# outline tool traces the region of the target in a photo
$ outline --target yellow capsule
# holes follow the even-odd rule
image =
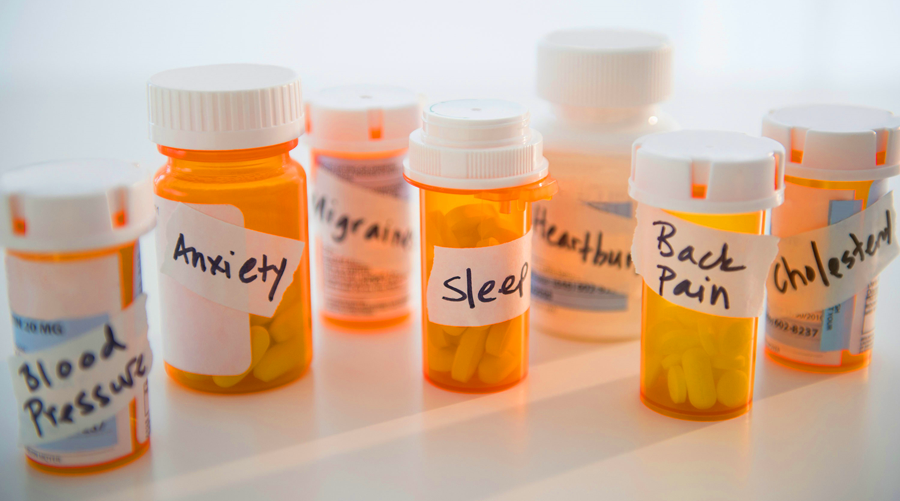
[[[449,346],[449,343],[443,329],[442,329],[440,325],[428,322],[428,343],[438,348],[445,348]]]
[[[486,336],[487,337],[489,326],[469,327],[463,334],[452,365],[451,376],[454,380],[465,383],[469,381],[474,374],[484,353]]]
[[[722,354],[729,356],[747,355],[750,351],[752,339],[752,321],[746,320],[743,320],[734,322],[720,338],[720,350]]]
[[[468,327],[462,326],[453,326],[441,325],[446,335],[454,337],[461,335]]]
[[[728,407],[737,407],[745,404],[748,402],[750,391],[750,383],[748,375],[742,371],[734,370],[729,370],[722,375],[717,385],[717,395],[719,402]]]
[[[716,348],[715,335],[711,328],[708,324],[701,324],[699,327],[698,338],[701,345],[708,355],[713,356],[718,355],[718,349]]]
[[[297,337],[302,333],[303,329],[304,316],[303,301],[298,301],[295,305],[284,311],[276,314],[271,323],[268,330],[273,340],[277,343],[283,343],[290,339]]]
[[[204,381],[208,380],[211,376],[182,371],[183,378],[194,381]]]
[[[674,353],[676,354],[671,354],[662,359],[661,363],[662,369],[668,369],[672,367],[681,363],[682,355],[678,353]]]
[[[492,237],[496,239],[501,243],[505,243],[516,239],[519,235],[512,223],[500,217],[494,217],[483,221],[478,225],[477,229],[480,239],[486,239]]]
[[[661,342],[659,350],[661,354],[666,355],[678,353],[682,353],[686,350],[694,347],[700,344],[698,337],[694,333],[685,329],[672,332],[666,335],[665,339]]]
[[[286,373],[303,362],[304,358],[305,347],[302,339],[296,337],[286,342],[277,344],[270,347],[258,364],[253,370],[253,376],[264,382],[269,382]]]
[[[730,357],[723,355],[719,355],[712,357],[712,365],[715,369],[726,370],[747,370],[747,360],[745,356]]]
[[[452,347],[439,348],[430,343],[429,343],[427,348],[428,366],[430,369],[438,372],[447,372],[451,370],[453,363],[456,350]]]
[[[489,238],[483,239],[478,241],[475,246],[478,247],[485,247],[497,245],[500,243],[496,238],[490,237]]]
[[[478,366],[478,376],[481,381],[487,384],[496,384],[509,376],[520,363],[520,355],[511,352],[507,352],[500,356],[496,356],[489,354],[484,355]]]
[[[673,403],[680,404],[685,402],[687,395],[687,388],[685,374],[682,368],[676,365],[668,369],[667,377],[669,393],[671,399]]]
[[[443,213],[437,210],[433,210],[428,213],[426,217],[426,223],[425,240],[427,246],[434,246],[432,245],[442,246],[442,230],[446,225]]]
[[[522,328],[523,314],[506,322],[503,322],[490,326],[485,348],[487,353],[498,356],[509,350],[512,344],[521,344],[524,333]]]
[[[708,409],[715,404],[717,396],[710,358],[702,348],[692,348],[683,353],[682,362],[690,403],[697,409]]]
[[[212,378],[215,384],[223,388],[228,388],[235,385],[246,377],[255,366],[259,363],[271,343],[269,334],[265,328],[257,326],[253,326],[250,330],[251,344],[251,363],[247,370],[240,374],[228,376],[213,376]]]

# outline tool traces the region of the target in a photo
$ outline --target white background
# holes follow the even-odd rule
[[[845,376],[816,376],[784,369],[759,356],[755,407],[749,416],[711,425],[666,419],[642,407],[637,398],[637,343],[597,345],[568,342],[532,332],[531,374],[522,385],[500,394],[478,397],[447,393],[423,383],[416,323],[377,336],[357,336],[317,327],[314,369],[301,380],[280,390],[242,397],[218,397],[190,392],[168,380],[158,362],[151,379],[152,444],[150,453],[131,465],[108,474],[74,479],[43,475],[28,468],[16,446],[12,391],[5,371],[0,378],[0,499],[122,497],[137,493],[143,498],[274,499],[306,498],[463,499],[496,496],[512,499],[577,497],[721,499],[900,499],[900,432],[895,421],[900,409],[900,342],[898,338],[900,271],[895,263],[883,277],[873,366]],[[631,2],[446,0],[439,2],[356,1],[0,1],[0,9],[0,168],[65,157],[117,157],[156,167],[164,161],[147,139],[145,82],[153,73],[174,67],[227,62],[259,62],[291,66],[301,74],[305,91],[347,83],[395,83],[423,93],[431,100],[493,96],[534,104],[534,46],[539,35],[558,28],[588,26],[633,27],[669,34],[675,47],[675,91],[665,108],[686,127],[728,129],[758,134],[761,116],[770,108],[807,101],[856,103],[900,111],[900,1]],[[152,246],[143,245],[151,324],[157,317]],[[13,351],[8,324],[0,321],[0,356]],[[6,299],[1,297],[0,318],[6,318]],[[151,341],[161,354],[157,331]]]

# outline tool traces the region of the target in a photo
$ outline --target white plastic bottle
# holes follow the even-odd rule
[[[614,340],[636,338],[640,335],[641,279],[634,272],[630,254],[635,208],[627,193],[632,143],[641,136],[678,129],[677,124],[657,107],[672,91],[672,49],[666,37],[657,34],[626,30],[586,29],[553,32],[543,38],[538,45],[537,74],[537,93],[550,104],[550,111],[536,118],[533,127],[545,136],[545,155],[553,167],[561,190],[552,200],[536,203],[533,214],[534,231],[532,297],[532,321],[537,330],[555,335],[586,340]]]

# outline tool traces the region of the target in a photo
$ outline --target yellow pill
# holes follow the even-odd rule
[[[522,328],[523,316],[521,315],[506,322],[495,324],[490,327],[486,343],[486,352],[492,355],[499,356],[511,348],[512,344],[521,344],[524,333]]]
[[[443,329],[442,329],[440,325],[428,322],[428,343],[438,348],[445,348],[449,346],[449,343]]]
[[[247,370],[241,374],[228,376],[213,376],[212,378],[215,384],[224,388],[232,387],[245,378],[250,372],[262,359],[271,342],[269,334],[265,328],[257,326],[253,326],[250,331],[251,341],[251,363]]]
[[[688,395],[691,404],[698,409],[708,409],[715,404],[717,396],[710,358],[702,348],[692,348],[683,353],[682,360],[682,367],[684,372]]]
[[[717,395],[719,402],[728,407],[737,407],[746,404],[748,401],[750,390],[750,383],[749,378],[746,373],[736,370],[730,370],[723,374],[717,385]]]
[[[712,357],[712,364],[715,369],[728,370],[747,370],[747,359],[743,356],[731,357],[724,355],[719,355]]]
[[[203,381],[208,380],[211,376],[182,371],[181,375],[186,379],[194,381]]]
[[[500,243],[496,238],[490,237],[489,238],[483,239],[478,241],[475,246],[478,247],[485,247],[497,245]]]
[[[427,348],[428,366],[430,369],[438,372],[447,372],[451,370],[453,363],[456,350],[452,347],[440,348],[429,343]]]
[[[668,369],[672,367],[681,363],[682,355],[677,353],[671,354],[662,359],[661,363],[662,369]]]
[[[711,328],[708,324],[705,325],[701,323],[699,327],[698,337],[701,345],[708,355],[713,356],[718,355],[718,349],[716,348],[715,335]]]
[[[469,381],[474,374],[484,353],[486,336],[487,337],[489,326],[484,326],[480,327],[470,327],[463,334],[456,352],[452,366],[451,372],[451,376],[454,380],[465,383]]]
[[[304,304],[299,300],[296,304],[283,312],[276,314],[271,323],[268,330],[273,340],[278,343],[282,343],[292,338],[298,337],[303,330],[304,314]]]
[[[520,363],[520,356],[514,353],[507,352],[500,356],[496,356],[489,354],[484,355],[478,366],[478,376],[481,381],[487,384],[494,384],[499,382],[509,376]]]
[[[446,223],[455,233],[459,230],[477,232],[477,228],[480,223],[486,219],[495,217],[497,213],[496,209],[489,203],[478,203],[459,206],[447,212],[445,218]]]
[[[746,355],[750,353],[752,338],[752,321],[743,320],[735,322],[722,336],[719,343],[722,354],[730,356]]]
[[[657,354],[647,354],[644,358],[644,384],[648,387],[654,383],[660,372],[662,356]]]
[[[260,362],[253,370],[253,376],[264,382],[269,382],[286,373],[303,362],[304,358],[305,347],[302,339],[295,337],[289,341],[271,346],[265,354]]]
[[[668,369],[667,377],[669,393],[671,399],[673,403],[680,404],[685,402],[687,395],[687,390],[685,374],[682,368],[676,365]]]
[[[686,350],[698,346],[700,342],[698,338],[694,333],[683,329],[667,334],[665,339],[661,342],[659,350],[661,354],[666,355],[677,353],[682,353]]]
[[[443,213],[437,210],[433,210],[428,213],[426,217],[426,224],[425,239],[427,247],[435,245],[442,246],[442,231],[446,225]]]
[[[446,335],[455,337],[461,335],[468,327],[462,326],[453,326],[441,325]]]
[[[519,237],[519,233],[514,226],[513,223],[499,217],[494,217],[483,221],[478,225],[477,230],[480,238],[484,239],[492,237],[497,239],[501,243],[505,243],[513,240]]]

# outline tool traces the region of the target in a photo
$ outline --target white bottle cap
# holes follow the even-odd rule
[[[156,74],[148,82],[148,103],[151,141],[163,146],[192,150],[231,150],[264,147],[294,140],[303,134],[303,111],[299,76],[291,69],[276,66],[246,64],[225,64],[174,69]]]
[[[354,85],[325,89],[306,102],[306,131],[308,144],[316,149],[344,152],[375,152],[408,149],[409,134],[420,126],[420,105],[418,95],[411,91],[398,87],[371,85]]]
[[[629,195],[639,202],[662,209],[683,212],[707,214],[737,214],[754,212],[775,207],[782,203],[784,196],[784,150],[780,144],[768,138],[758,138],[735,132],[688,130],[649,135],[638,139],[633,146],[631,175],[629,181]]]
[[[672,48],[667,38],[659,34],[628,30],[598,29],[579,29],[553,32],[545,36],[539,43],[537,53],[537,90],[541,97],[555,104],[585,107],[616,108],[644,106],[664,101],[672,92]]]
[[[5,171],[0,177],[0,244],[12,250],[36,252],[70,252],[101,249],[133,242],[156,224],[151,175],[136,164],[116,160],[100,159],[86,159],[40,163]]]
[[[786,168],[786,175],[810,179],[832,181],[861,181],[885,179],[900,173],[900,118],[885,110],[857,106],[835,105],[807,105],[777,109],[769,112],[763,119],[762,135],[780,142],[789,153]]]
[[[470,99],[443,102],[431,105],[423,112],[423,127],[411,133],[409,156],[404,172],[409,179],[431,186],[454,189],[493,189],[520,186],[541,180],[549,174],[548,162],[542,155],[542,138],[539,133],[529,128],[530,115],[527,109],[517,103],[490,99]]]

